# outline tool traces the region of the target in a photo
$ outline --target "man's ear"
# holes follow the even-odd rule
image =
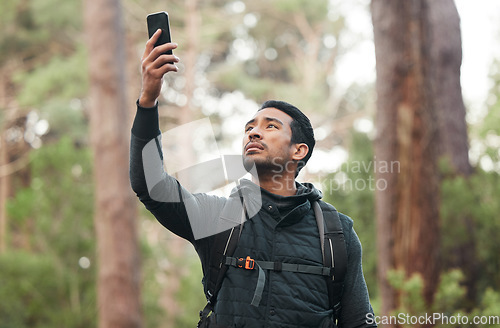
[[[304,143],[293,144],[294,148],[294,152],[292,156],[292,159],[298,161],[302,160],[308,153],[309,149],[309,147]]]

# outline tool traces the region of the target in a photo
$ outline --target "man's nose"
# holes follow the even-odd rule
[[[261,132],[258,127],[254,127],[256,128],[252,128],[252,129],[249,133],[249,138],[252,139],[261,139],[262,137],[262,136]]]

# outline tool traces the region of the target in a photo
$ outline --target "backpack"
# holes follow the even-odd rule
[[[329,207],[325,202],[313,201],[312,206],[314,211],[319,232],[321,248],[323,256],[323,266],[302,265],[278,262],[258,261],[247,256],[246,258],[236,258],[232,257],[237,246],[244,222],[215,236],[214,243],[211,249],[208,268],[203,279],[204,289],[208,304],[199,312],[200,318],[197,327],[201,328],[210,327],[211,315],[215,306],[217,295],[221,287],[226,272],[230,266],[248,270],[258,270],[259,274],[253,299],[251,305],[258,306],[265,283],[265,275],[264,270],[287,271],[323,275],[326,281],[330,307],[333,311],[334,324],[338,320],[341,308],[340,302],[347,268],[347,253],[345,240],[339,215],[335,208]]]

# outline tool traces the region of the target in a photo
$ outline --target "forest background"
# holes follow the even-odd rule
[[[101,0],[95,1],[3,0],[0,5],[0,300],[0,327],[195,327],[198,312],[204,305],[200,265],[192,246],[162,228],[131,193],[127,174],[129,133],[140,88],[140,61],[147,36],[144,17],[151,12],[169,11],[173,38],[180,46],[174,53],[181,58],[179,73],[167,76],[160,104],[161,125],[163,132],[208,117],[211,125],[183,135],[178,142],[178,164],[190,165],[211,159],[219,153],[239,153],[242,126],[265,99],[284,99],[300,107],[311,117],[319,145],[299,181],[311,181],[323,190],[325,199],[353,218],[363,246],[363,267],[376,314],[412,314],[436,313],[471,316],[500,316],[500,259],[498,255],[500,228],[500,67],[498,47],[493,40],[499,36],[500,12],[484,11],[470,21],[471,2],[457,0],[458,14],[453,1],[442,0],[441,19],[431,20],[432,2],[411,0],[409,9],[395,1],[340,0],[320,1],[286,0],[260,1],[199,1]],[[425,42],[428,25],[433,32],[462,15],[462,36],[474,35],[462,44],[452,34],[445,42],[464,50],[463,89],[449,94],[466,110],[444,117],[445,122],[464,121],[465,129],[451,129],[451,140],[465,140],[458,148],[467,165],[457,166],[444,148],[418,148],[420,141],[432,135],[430,144],[441,144],[444,124],[422,136],[414,131],[425,131],[440,110],[438,94],[430,92],[442,84],[433,79],[417,98],[428,100],[424,106],[408,101],[410,112],[424,124],[410,127],[404,119],[391,122],[390,106],[382,106],[384,61],[404,59],[396,75],[406,79],[419,65],[424,87],[429,72],[461,58],[460,51],[453,51],[435,67],[432,60],[416,61],[411,51],[398,58],[384,55],[383,37],[393,37],[390,12],[420,26],[420,37],[401,46],[405,49],[419,45],[419,58],[426,58],[436,46]],[[416,185],[407,159],[422,155],[431,164],[422,186]],[[395,153],[384,153],[382,140],[393,140],[383,130],[394,122]],[[432,229],[420,231],[420,214],[428,218]],[[401,253],[408,241],[417,240],[417,249]],[[460,88],[459,64],[451,77]],[[418,211],[422,208],[436,209],[433,216]],[[493,53],[492,57],[473,58],[472,54]],[[396,163],[387,173],[380,163]],[[414,137],[417,143],[405,148],[405,142]],[[390,206],[380,206],[388,194]],[[394,86],[393,94],[407,94]],[[388,217],[382,212],[396,205]],[[477,6],[496,2],[483,0]],[[449,326],[473,326],[463,323]]]

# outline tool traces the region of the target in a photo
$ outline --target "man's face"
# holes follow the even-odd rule
[[[245,168],[249,171],[255,163],[258,173],[263,173],[267,170],[272,170],[275,172],[283,172],[293,160],[292,155],[294,151],[294,147],[291,143],[292,133],[290,125],[293,120],[289,115],[275,108],[266,108],[257,112],[253,118],[245,125],[245,135],[243,139],[243,160]]]

